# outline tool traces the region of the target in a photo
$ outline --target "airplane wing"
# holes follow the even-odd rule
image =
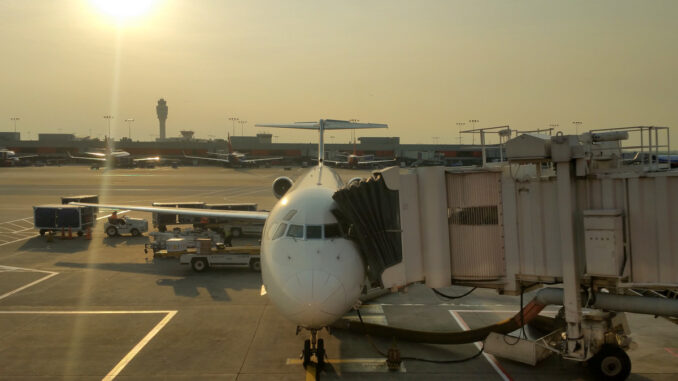
[[[153,157],[139,158],[133,159],[134,162],[143,161],[160,161],[160,157],[158,156]]]
[[[67,152],[69,158],[74,159],[87,160],[101,162],[106,162],[106,158],[90,157],[74,156],[69,153],[71,152]]]
[[[268,158],[248,159],[240,159],[240,162],[245,163],[250,163],[261,162],[278,160],[282,160],[284,158],[282,157],[270,157]]]
[[[227,159],[217,158],[204,157],[198,156],[192,156],[186,155],[184,152],[184,156],[185,158],[202,160],[215,161],[225,163],[229,163],[231,162]]]
[[[156,207],[152,206],[148,207],[135,205],[92,204],[94,203],[89,203],[71,202],[70,205],[97,207],[101,209],[122,210],[127,210],[144,212],[159,213],[176,214],[203,217],[215,217],[228,218],[237,220],[264,221],[267,219],[269,212],[259,211],[245,211],[223,210],[188,208]]]
[[[346,161],[341,161],[327,160],[323,160],[323,163],[328,163],[333,165],[344,164],[348,164],[348,162]],[[313,160],[317,161],[317,159],[315,159]]]
[[[324,123],[324,129],[328,130],[331,129],[352,129],[375,128],[388,128],[387,124],[365,123],[354,123],[349,121],[335,120],[328,119],[323,121]],[[314,129],[316,130],[320,128],[320,122],[297,122],[290,124],[255,124],[256,127],[292,128],[297,129]]]
[[[396,161],[397,159],[393,158],[395,159],[381,160],[362,161],[358,161],[357,164],[358,165],[367,165],[384,163],[388,163]]]
[[[23,159],[35,157],[37,157],[40,155],[34,154],[30,155],[25,155],[19,156],[17,155],[13,156],[13,158],[18,159]]]

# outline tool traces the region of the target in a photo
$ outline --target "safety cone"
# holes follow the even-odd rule
[[[71,240],[73,239],[72,233],[72,229],[73,228],[69,227],[68,232],[68,239]]]
[[[91,231],[91,227],[88,226],[86,232],[85,239],[87,240],[91,240],[92,238]]]
[[[64,240],[65,238],[65,230],[66,229],[62,228],[61,235],[61,239]]]

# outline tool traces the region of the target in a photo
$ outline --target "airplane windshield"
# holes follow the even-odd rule
[[[342,237],[342,235],[340,227],[338,223],[333,223],[335,224],[328,224],[324,226],[325,236],[325,238],[335,238]]]
[[[295,209],[288,211],[287,213],[283,219],[285,221],[290,221],[293,216],[297,213],[297,210],[293,210]]]
[[[271,237],[272,240],[274,240],[283,236],[287,227],[287,224],[283,223],[280,223],[277,228]]]
[[[302,225],[290,225],[287,234],[288,237],[297,238],[303,238],[304,236],[304,226]]]
[[[308,225],[306,228],[306,238],[309,239],[322,239],[322,225]]]

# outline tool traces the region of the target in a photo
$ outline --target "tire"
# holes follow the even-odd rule
[[[140,231],[138,229],[134,228],[130,230],[130,232],[133,237],[137,237],[141,235]]]
[[[118,235],[118,231],[116,227],[114,226],[110,226],[106,229],[106,233],[109,237],[113,237]]]
[[[81,230],[78,230],[80,231],[76,231],[78,232],[76,233],[78,237],[82,237],[84,234],[85,233]]]
[[[318,339],[316,352],[317,366],[317,371],[319,372],[323,370],[325,365],[325,360],[326,354],[324,346],[324,340],[321,338],[322,339]]]
[[[235,238],[241,237],[242,236],[242,232],[241,228],[231,228],[231,236]]]
[[[307,367],[311,362],[311,351],[310,340],[306,339],[304,343],[304,348],[302,354],[303,362],[302,364],[305,370]]]
[[[194,258],[191,263],[192,269],[196,272],[203,272],[209,268],[209,266],[206,259],[202,258]]]
[[[609,344],[604,344],[596,354],[588,362],[589,367],[596,379],[601,380],[619,381],[627,379],[631,371],[631,362],[628,356],[624,350],[618,346]]]
[[[259,258],[252,258],[250,261],[249,265],[251,270],[257,272],[261,272],[261,263]]]
[[[162,232],[166,232],[167,230],[167,229],[165,225],[161,225],[158,227],[158,231]]]
[[[42,236],[44,236],[47,230],[45,229],[40,229],[39,234]]]

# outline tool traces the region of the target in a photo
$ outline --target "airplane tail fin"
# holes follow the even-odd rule
[[[231,144],[230,134],[231,133],[227,134],[227,142],[229,153],[229,154],[233,153],[232,145]]]
[[[256,127],[290,128],[295,129],[302,129],[319,130],[319,136],[318,161],[321,166],[324,158],[324,130],[354,129],[381,128],[387,128],[388,124],[364,123],[359,123],[341,120],[326,119],[322,119],[317,122],[299,122],[291,124],[255,124]]]

